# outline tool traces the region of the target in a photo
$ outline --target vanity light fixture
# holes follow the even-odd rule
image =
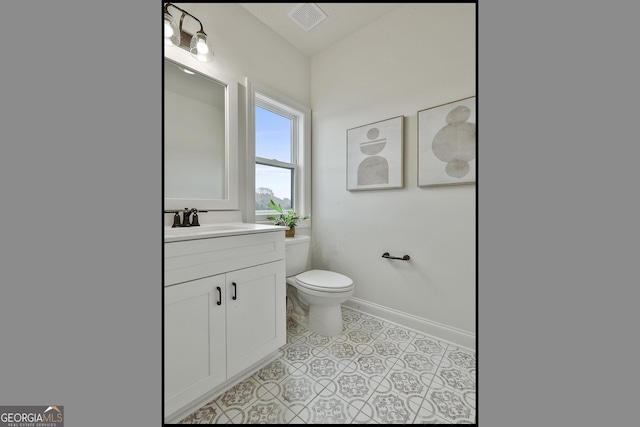
[[[164,3],[164,40],[166,45],[173,45],[189,51],[194,58],[202,62],[211,62],[214,57],[211,40],[204,31],[201,21],[186,11],[178,7],[171,3]],[[200,24],[200,30],[192,34],[188,32],[183,28],[183,24],[185,16],[189,16]],[[179,23],[174,20],[173,16],[169,11],[169,7],[176,9],[181,12]]]

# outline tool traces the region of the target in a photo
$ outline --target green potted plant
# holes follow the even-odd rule
[[[285,231],[285,237],[293,237],[295,234],[295,228],[298,222],[309,218],[309,216],[301,216],[292,209],[284,211],[280,204],[276,204],[271,198],[269,202],[269,207],[279,213],[278,217],[274,216],[268,216],[267,219],[273,221],[274,225],[286,226],[290,228]]]

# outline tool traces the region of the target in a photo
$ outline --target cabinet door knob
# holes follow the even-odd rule
[[[216,288],[218,292],[218,298],[217,305],[221,305],[222,304],[221,295],[221,287],[216,287]]]
[[[237,300],[237,286],[235,282],[232,282],[232,284],[234,292],[232,298],[232,300]]]

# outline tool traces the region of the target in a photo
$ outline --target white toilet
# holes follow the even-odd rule
[[[285,255],[287,291],[287,297],[292,306],[291,316],[293,320],[314,333],[325,336],[337,336],[343,331],[343,323],[340,305],[353,295],[354,291],[353,281],[348,277],[338,273],[324,270],[313,270],[305,271],[310,245],[310,236],[304,235],[299,235],[289,238],[285,238]]]

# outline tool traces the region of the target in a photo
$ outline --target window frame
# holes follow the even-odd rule
[[[274,214],[274,211],[268,212],[262,211],[258,213],[255,209],[255,172],[256,164],[292,169],[292,208],[302,216],[311,215],[311,122],[311,110],[302,104],[260,83],[246,78],[247,96],[246,110],[247,122],[247,143],[246,186],[247,190],[246,201],[246,222],[272,224],[266,217]],[[257,157],[255,147],[255,110],[256,106],[291,119],[292,126],[291,131],[291,163]],[[302,228],[311,227],[311,218],[300,222],[297,227]]]
[[[255,165],[259,164],[261,165],[291,170],[291,195],[292,207],[294,207],[297,198],[296,194],[296,172],[298,168],[296,160],[297,156],[299,137],[297,132],[299,116],[284,109],[279,105],[274,104],[273,100],[259,93],[255,93],[255,103],[254,110],[258,107],[277,115],[284,117],[290,120],[290,155],[291,162],[286,162],[278,160],[255,156]],[[257,216],[264,216],[273,215],[274,211],[265,212],[255,210]]]

